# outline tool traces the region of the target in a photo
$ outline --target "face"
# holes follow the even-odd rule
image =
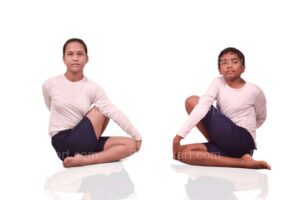
[[[225,79],[226,80],[232,81],[240,78],[241,74],[244,72],[245,68],[242,64],[241,60],[239,58],[236,54],[232,53],[229,53],[225,54],[221,57],[219,65],[219,71],[220,73]]]
[[[82,44],[78,42],[70,42],[66,47],[65,53],[63,58],[64,62],[67,67],[67,71],[73,73],[83,73],[83,69],[85,65],[88,61],[88,57]]]

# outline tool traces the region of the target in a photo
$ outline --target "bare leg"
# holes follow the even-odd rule
[[[93,107],[87,114],[86,117],[88,117],[92,124],[93,125],[97,140],[99,139],[99,138],[102,134],[107,126],[109,119],[102,114],[97,107]]]
[[[181,145],[179,149],[179,152],[183,152],[182,153],[184,152],[197,151],[202,151],[207,152],[207,149],[205,145],[201,143],[193,143],[195,144],[191,144]]]
[[[270,165],[264,161],[257,161],[252,158],[249,154],[246,154],[240,158],[235,158],[222,156],[207,152],[206,146],[203,144],[189,144],[187,145],[181,145],[178,152],[177,157],[178,160],[184,163],[194,165],[208,166],[225,167],[237,167],[241,168],[262,169],[271,169]],[[191,96],[186,99],[185,105],[187,113],[190,114],[201,98],[197,96]],[[196,126],[205,137],[209,142],[210,140],[209,134],[204,124],[200,121]]]
[[[197,104],[200,99],[200,97],[196,96],[191,96],[187,98],[185,102],[185,107],[188,114],[190,114],[194,108]],[[201,120],[196,126],[204,136],[207,140],[207,141],[211,141],[209,135],[209,134],[206,128],[202,122]]]
[[[117,161],[123,158],[127,157],[136,152],[136,143],[133,139],[126,137],[110,137],[105,143],[103,151],[96,153],[88,155],[84,155],[78,154],[73,157],[67,157],[63,162],[64,167],[80,166],[94,164],[110,162]],[[97,140],[98,140],[104,131],[109,121],[109,119],[104,116],[99,110],[98,108],[94,107],[86,116],[89,118],[94,128]]]
[[[73,157],[68,157],[63,161],[64,167],[82,166],[85,165],[104,163],[118,161],[131,155],[136,151],[136,144],[134,140],[130,138],[126,137],[110,137],[106,142],[104,148],[105,149],[101,152],[96,153],[88,155],[84,155],[78,154]]]
[[[187,164],[194,165],[204,166],[227,167],[249,168],[254,169],[271,169],[270,165],[264,161],[257,161],[252,158],[249,154],[246,154],[240,158],[234,158],[222,156],[210,153],[205,150],[206,149],[205,145],[201,144],[193,144],[189,145],[184,145],[180,147],[180,152],[178,152],[177,159],[182,162]]]

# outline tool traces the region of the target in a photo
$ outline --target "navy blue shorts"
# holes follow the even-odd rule
[[[97,140],[94,130],[93,126],[89,119],[85,116],[73,129],[69,129],[61,131],[52,137],[52,144],[57,153],[58,157],[63,160],[67,157],[73,156],[76,154],[88,155],[93,153],[103,151],[104,145],[109,137],[101,137]]]
[[[211,106],[211,108],[204,118],[202,120],[209,134],[211,141],[203,144],[207,147],[208,152],[214,153],[219,155],[238,158],[243,156],[244,154],[248,154],[253,155],[253,151],[255,148],[255,143],[250,133],[244,128],[238,126],[234,123],[227,117],[215,108],[216,107]]]

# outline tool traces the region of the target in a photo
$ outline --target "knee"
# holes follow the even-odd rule
[[[93,108],[89,110],[90,111],[86,114],[86,118],[87,117],[92,121],[101,121],[107,119],[100,111],[99,108],[95,107],[93,107]]]
[[[196,105],[198,102],[200,98],[201,97],[197,96],[194,95],[189,97],[185,100],[185,107],[187,112],[190,113]]]
[[[94,117],[100,114],[100,110],[96,107],[92,107],[94,108],[90,109],[86,115],[88,117]]]

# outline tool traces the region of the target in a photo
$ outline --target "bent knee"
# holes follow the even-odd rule
[[[200,98],[199,96],[193,95],[191,96],[189,96],[185,101],[185,105],[193,105],[197,104]]]
[[[200,98],[199,96],[194,95],[189,97],[185,100],[185,105],[187,112],[191,112],[191,111],[197,104]]]
[[[100,112],[99,108],[98,108],[94,106],[94,107],[90,109],[86,115],[95,115],[100,113]]]
[[[99,108],[95,107],[93,107],[93,108],[89,110],[90,111],[86,114],[86,118],[87,117],[90,119],[95,119],[100,120],[98,119],[104,118],[102,119],[107,118],[100,112]]]

